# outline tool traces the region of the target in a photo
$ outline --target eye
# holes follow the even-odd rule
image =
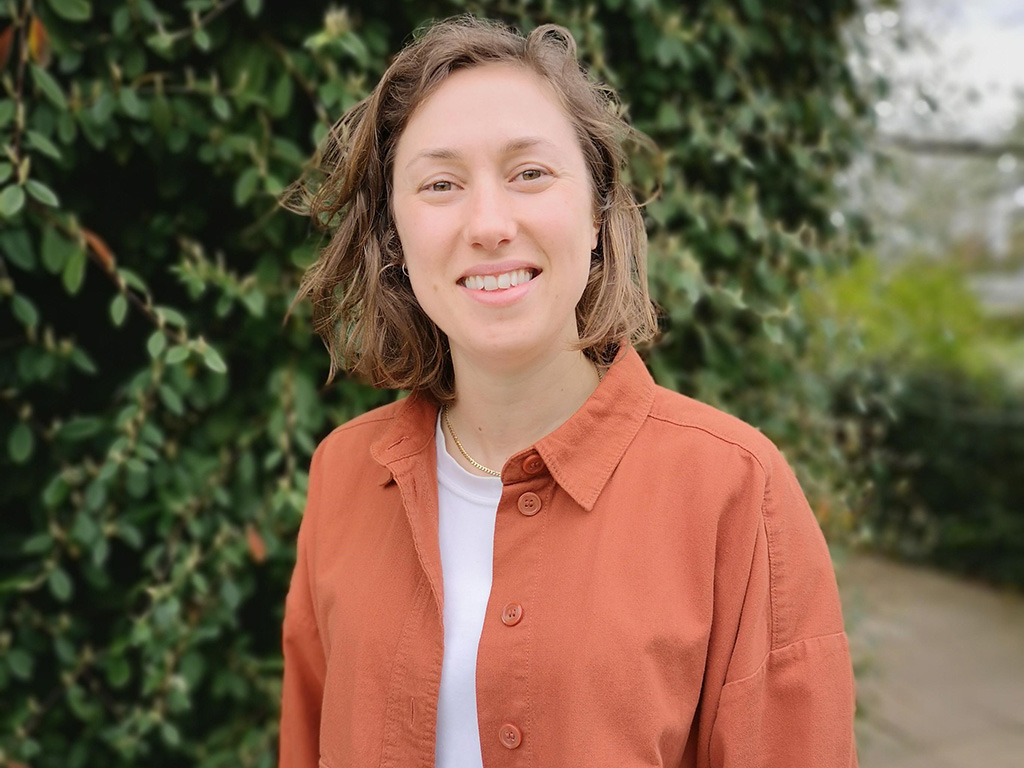
[[[519,177],[526,181],[534,181],[543,177],[545,171],[535,168],[522,171],[519,175]]]
[[[438,192],[448,192],[452,190],[453,186],[452,181],[445,181],[436,181],[431,183],[426,187],[429,191]]]

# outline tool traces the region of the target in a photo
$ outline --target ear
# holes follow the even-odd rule
[[[593,233],[591,247],[591,251],[595,250],[598,246],[600,236],[600,232],[602,223],[600,219],[595,217],[593,224]]]

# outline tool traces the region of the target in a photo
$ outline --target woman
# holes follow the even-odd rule
[[[856,766],[852,736],[853,680],[835,583],[825,542],[795,479],[777,450],[756,430],[714,409],[655,386],[632,345],[650,337],[655,326],[646,289],[644,229],[624,182],[621,142],[629,133],[602,89],[588,82],[577,63],[571,34],[556,26],[541,27],[527,37],[469,17],[440,23],[400,53],[370,97],[344,117],[335,132],[328,176],[311,209],[316,221],[336,221],[338,228],[302,286],[334,362],[383,386],[410,389],[411,396],[337,428],[316,450],[285,617],[281,766],[368,766]]]

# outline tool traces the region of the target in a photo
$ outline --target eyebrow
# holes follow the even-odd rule
[[[549,140],[542,137],[523,137],[510,140],[501,147],[500,151],[501,155],[510,155],[539,146],[557,151],[556,145]],[[422,159],[449,160],[459,160],[463,156],[457,150],[449,148],[434,148],[422,151],[409,161],[409,166]]]

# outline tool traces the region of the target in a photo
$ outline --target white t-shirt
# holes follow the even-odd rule
[[[444,600],[443,610],[444,648],[438,708],[435,768],[483,768],[477,715],[475,677],[477,651],[492,582],[493,542],[497,507],[502,493],[501,478],[474,475],[462,468],[447,451],[439,417],[436,429],[440,552],[441,556]]]

